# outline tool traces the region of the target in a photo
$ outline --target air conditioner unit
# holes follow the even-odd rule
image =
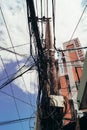
[[[55,95],[51,95],[49,96],[50,100],[50,106],[60,107],[64,107],[64,100],[63,96]]]

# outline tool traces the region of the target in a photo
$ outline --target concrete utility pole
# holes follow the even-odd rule
[[[36,40],[36,44],[38,52],[38,56],[39,62],[37,65],[39,76],[39,84],[38,101],[38,105],[36,119],[35,129],[38,130],[61,130],[62,128],[63,110],[64,104],[63,96],[61,96],[59,95],[58,86],[58,62],[59,61],[55,60],[55,52],[54,47],[52,41],[52,37],[50,28],[50,24],[49,19],[46,19],[46,35],[45,42],[45,46],[43,49],[39,34],[39,30],[37,24],[37,20],[39,19],[36,19],[35,10],[33,0],[26,0],[27,4],[27,9],[28,19],[29,25],[31,21],[31,23],[32,29]],[[30,22],[29,20],[30,18]]]
[[[37,126],[42,130],[61,130],[62,128],[63,111],[63,104],[64,106],[63,101],[64,101],[62,96],[59,96],[58,79],[58,62],[59,61],[55,60],[55,52],[54,47],[52,42],[52,38],[50,26],[50,22],[48,18],[46,24],[46,31],[45,46],[44,50],[45,56],[47,63],[47,70],[43,70],[47,72],[47,78],[43,87],[42,92],[41,102],[39,112],[39,117],[36,117],[40,119],[39,122],[40,120],[40,125]],[[38,130],[37,128],[36,130]]]

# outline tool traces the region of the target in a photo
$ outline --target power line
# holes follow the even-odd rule
[[[59,49],[56,51],[63,52],[69,51],[78,50],[87,49],[87,47],[82,47],[78,48],[66,49],[61,50]]]
[[[11,95],[6,92],[5,92],[1,90],[0,89],[0,93],[2,93],[12,98],[14,98],[19,101],[23,103],[32,107],[36,107],[33,105],[32,105],[25,101],[17,97]]]
[[[82,60],[74,60],[72,61],[67,61],[64,63],[68,64],[66,63],[71,63],[80,61],[84,61]],[[14,73],[7,76],[10,78],[15,75],[18,71]],[[6,77],[1,79],[0,80],[1,81],[2,81],[8,78]],[[63,62],[58,62],[58,64],[63,64]],[[30,70],[37,70],[35,69],[31,68],[33,69]],[[24,67],[23,65],[22,67]],[[71,66],[72,66],[72,65],[71,64]],[[30,73],[31,73],[31,72],[30,71]]]
[[[9,125],[22,122],[32,119],[36,118],[34,117],[25,117],[27,118],[23,118],[12,120],[0,122],[0,126],[7,125]]]
[[[19,70],[18,71],[7,76],[10,78],[16,74]],[[1,77],[0,81],[2,81],[8,78],[6,77],[2,78]],[[33,71],[34,70],[38,70],[35,68],[31,68],[33,69],[29,69]],[[27,68],[25,67],[30,68],[28,67],[25,65],[20,68],[22,69],[23,67]],[[30,70],[29,73],[31,73]]]
[[[15,53],[15,51],[12,40],[10,35],[9,28],[8,30],[7,24],[5,20],[3,12],[1,8],[0,7],[1,12],[4,22],[8,35],[12,46],[14,51]],[[15,55],[16,59],[19,69],[20,67],[17,57],[16,52]],[[24,83],[25,87],[26,86],[23,76],[22,79]],[[21,70],[20,69],[20,71],[21,71]]]
[[[17,103],[14,97],[14,93],[11,83],[10,85],[11,91],[12,93],[15,106],[17,113],[17,114],[20,120],[20,114],[18,108]],[[7,71],[4,64],[3,60],[0,56],[4,69],[8,79],[9,80]],[[23,128],[22,124],[20,124],[22,129],[23,129]]]
[[[7,24],[4,17],[3,11],[1,9],[1,12],[4,22],[8,35],[13,49],[14,51],[15,52],[15,49],[11,38],[9,30],[7,26]],[[27,88],[23,75],[20,76],[22,76],[22,80],[24,84],[26,90],[28,91]],[[15,99],[14,98],[16,108],[19,118],[20,118],[19,112],[17,106]],[[15,55],[16,59],[19,69],[20,67],[19,62],[17,57],[16,52]],[[11,88],[13,95],[14,93],[12,89],[12,86]],[[20,71],[21,73],[21,68]],[[28,95],[29,97],[29,92]],[[9,82],[9,79],[8,80]]]
[[[54,39],[54,47],[56,50],[55,43],[55,38],[56,40],[55,33],[55,0],[52,0],[52,11],[53,23],[53,33],[54,37],[53,35]]]
[[[9,78],[10,81],[11,79],[20,77],[22,74],[26,73],[27,71],[29,71],[29,70],[35,70],[33,69],[36,66],[36,64],[38,64],[39,63],[39,60],[37,62],[29,62],[32,63],[29,65],[30,66],[30,68],[26,66],[26,64],[28,61],[31,60],[31,57],[27,58],[27,59],[24,65],[18,70],[14,73],[10,75],[7,76],[11,76]],[[3,83],[3,85],[6,83],[8,84],[8,80],[6,82]],[[21,69],[22,73],[19,73]],[[1,81],[7,78],[3,78]],[[20,76],[17,75],[20,75]],[[36,70],[36,69],[35,69]],[[18,76],[18,77],[17,76]],[[14,79],[15,80],[15,79]],[[13,81],[13,80],[12,81]]]
[[[30,43],[24,43],[26,44],[22,44],[14,46],[15,47],[14,48],[18,48],[19,47],[28,45]],[[12,47],[4,48],[2,46],[0,51],[2,51],[4,49],[11,49]]]
[[[10,83],[16,79],[20,77],[27,72],[33,68],[36,64],[34,62],[28,69],[24,71],[20,74],[21,73],[16,73],[21,71],[20,70],[20,69],[14,74],[17,74],[12,76],[14,77],[12,77],[1,85],[0,88],[1,90],[3,88]],[[22,69],[24,66],[21,68]]]
[[[74,63],[80,61],[84,61],[82,60],[75,60],[71,61],[66,61],[65,64],[68,63]],[[58,64],[63,64],[63,62],[59,62]]]
[[[0,50],[1,48],[0,52],[2,50],[8,51],[9,52],[13,54],[15,54],[22,57],[26,57],[26,55],[23,55],[16,52],[10,50],[6,48],[0,46]]]
[[[75,28],[73,32],[69,41],[69,44],[72,39],[74,35],[79,24],[85,11],[87,7],[87,4],[84,8],[84,9],[78,21],[78,23],[77,23]],[[57,52],[58,51],[70,51],[75,49],[76,50],[80,48],[69,49],[63,50],[62,50],[55,48]],[[87,47],[82,47],[79,49],[87,49]]]
[[[85,11],[87,7],[87,5],[86,5],[81,15],[75,28],[72,34],[70,39],[72,39],[73,36],[76,31],[77,28],[80,22]]]
[[[13,74],[10,79],[3,83],[0,87],[0,89],[1,89],[7,85],[14,80],[18,78],[28,71],[30,70],[35,66],[37,66],[35,65],[39,63],[39,59],[38,62],[34,63],[30,66],[31,67],[21,73],[19,73],[20,69],[22,70],[25,66],[24,64],[15,74],[14,72],[14,76]],[[75,61],[71,61],[73,62],[82,61],[80,60],[73,60]],[[70,61],[66,61],[66,63],[72,63]],[[58,63],[61,64],[62,64],[62,62]]]
[[[16,55],[23,56],[23,55],[16,53],[14,48],[10,34],[5,20],[3,12],[1,8],[0,6],[0,8],[1,14],[6,28],[10,41],[12,46],[14,50],[14,52],[10,50],[6,49],[2,47],[0,47],[0,49],[2,49],[12,53]]]

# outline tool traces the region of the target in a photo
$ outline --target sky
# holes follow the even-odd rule
[[[26,65],[26,68],[30,66],[33,61],[30,57],[30,53],[29,34],[27,20],[26,5],[26,1],[24,0],[0,0],[0,8],[1,6],[0,15],[0,47],[9,48],[10,51],[14,51],[22,55],[22,56],[17,55],[13,54],[10,52],[0,49],[0,86],[6,81],[7,81],[8,77],[11,77],[13,73],[17,72],[17,71],[21,66]],[[38,74],[36,70],[31,70],[23,75],[23,77],[21,77],[12,82],[11,84],[6,86],[2,89],[0,89],[0,122],[12,120],[22,118],[31,117],[31,116],[35,117],[36,113],[36,99],[38,91],[37,89],[38,83],[37,85],[38,79]],[[55,23],[56,47],[61,47],[62,49],[62,43],[70,40],[72,34],[84,9],[87,2],[87,0],[56,0],[55,13]],[[87,9],[86,9],[74,35],[73,38],[78,37],[83,47],[87,45]],[[34,129],[34,120],[31,119],[21,123],[17,123],[13,124],[0,126],[0,130],[27,130]],[[8,29],[12,41],[10,41],[5,25],[1,11],[2,10]],[[51,0],[49,0],[49,17],[51,17],[51,4]],[[12,46],[12,42],[14,46],[16,46],[13,50]],[[14,95],[15,99],[10,96]],[[38,10],[40,8],[38,3]],[[18,99],[22,99],[22,102],[20,101]],[[46,0],[44,0],[45,2],[46,4]],[[23,102],[24,100],[26,103]],[[29,60],[26,59],[29,58]]]

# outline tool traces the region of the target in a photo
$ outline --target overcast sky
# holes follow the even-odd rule
[[[29,57],[30,53],[29,44],[29,39],[28,28],[26,12],[26,1],[24,0],[0,0],[0,6],[3,12],[5,20],[7,24],[12,41],[13,45],[16,46],[20,45],[24,45],[23,46],[17,47],[15,49],[16,52],[27,56],[25,57]],[[87,2],[87,0],[56,0],[56,9],[55,7],[56,15],[56,23],[55,27],[56,31],[56,46],[58,47],[62,47],[62,43],[70,40],[72,34],[84,9]],[[23,77],[25,81],[26,82],[24,83],[22,78],[19,78],[12,83],[12,85],[14,89],[15,96],[27,101],[28,101],[28,95],[29,93],[29,98],[31,97],[31,101],[28,102],[34,105],[35,105],[35,101],[34,100],[36,96],[37,90],[36,85],[37,87],[37,81],[38,79],[36,77],[37,73],[36,71],[33,75],[32,71],[27,73],[23,76]],[[0,85],[6,81],[7,79],[6,70],[8,74],[9,75],[14,73],[17,71],[18,67],[15,55],[9,52],[0,50],[0,55],[3,60],[4,64],[3,64],[1,58],[0,61],[0,74],[1,72],[0,79]],[[12,99],[1,93],[0,94],[1,98],[0,99],[1,105],[0,110],[1,108],[0,121],[14,119],[18,118],[15,106]],[[87,9],[86,9],[75,33],[73,37],[73,38],[78,37],[82,45],[83,46],[87,46]],[[1,12],[0,13],[0,46],[3,47],[7,48],[12,47],[12,45],[9,39],[5,25],[3,19]],[[17,102],[21,117],[26,117],[32,115],[30,114],[36,111],[29,107],[29,108],[25,105],[21,103]],[[5,126],[1,127],[0,125],[0,130],[21,130],[21,126],[17,125]],[[17,56],[20,66],[24,65],[26,60],[26,58],[18,56]],[[2,90],[11,94],[11,91],[10,86],[7,86]],[[23,124],[27,130],[29,129],[29,125],[28,122],[25,124]],[[50,6],[51,6],[49,3],[49,13],[51,8]],[[24,87],[25,83],[26,85],[27,89]],[[29,109],[28,113],[25,112]],[[9,50],[13,51],[13,48]],[[50,4],[50,1],[52,0],[48,0]],[[29,61],[27,64],[29,65]],[[39,0],[37,0],[38,3]],[[27,44],[25,45],[22,44]],[[7,108],[5,107],[8,106]],[[11,111],[11,116],[10,114]]]

